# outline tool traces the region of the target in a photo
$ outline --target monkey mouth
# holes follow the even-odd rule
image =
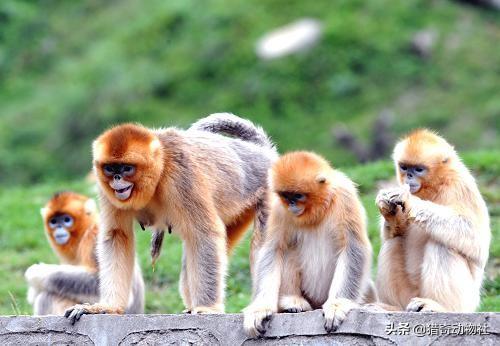
[[[57,228],[54,232],[53,234],[55,242],[59,245],[63,245],[67,243],[69,241],[70,235],[70,234],[66,229],[62,228]]]
[[[419,191],[420,187],[420,185],[416,184],[409,184],[409,187],[410,193],[414,194],[415,193]]]
[[[118,199],[123,201],[129,198],[132,192],[134,185],[132,182],[129,182],[125,180],[121,179],[122,180],[113,180],[109,183],[110,187],[114,190],[115,196]]]
[[[304,211],[304,208],[299,207],[295,205],[289,205],[288,209],[293,215],[297,217],[302,215]]]
[[[120,200],[125,200],[129,198],[131,194],[133,188],[133,184],[130,185],[130,186],[120,189],[115,189],[115,196]]]

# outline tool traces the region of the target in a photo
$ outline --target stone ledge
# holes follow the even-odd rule
[[[390,313],[359,311],[352,311],[336,333],[326,334],[323,328],[323,319],[321,310],[311,312],[296,314],[280,314],[274,316],[265,337],[260,339],[248,339],[242,329],[242,314],[210,315],[101,315],[85,316],[73,327],[65,318],[54,316],[41,317],[19,316],[8,316],[0,317],[0,345],[19,345],[70,344],[84,345],[173,344],[216,345],[251,345],[258,344],[295,345],[342,345],[346,344],[367,345],[398,345],[402,344],[421,345],[441,344],[452,345],[500,345],[500,313],[449,314],[437,313]],[[445,335],[447,328],[451,332],[458,335]]]

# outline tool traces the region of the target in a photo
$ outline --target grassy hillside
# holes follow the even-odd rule
[[[354,165],[354,156],[332,144],[331,127],[343,121],[357,134],[366,140],[375,117],[384,109],[393,112],[396,122],[393,129],[396,135],[418,126],[427,126],[438,130],[462,150],[498,148],[500,141],[498,137],[500,52],[500,17],[498,13],[465,5],[459,1],[407,0],[403,1],[381,0],[253,1],[241,0],[59,1],[2,0],[0,4],[0,164],[0,182],[40,182],[48,178],[69,180],[84,176],[90,165],[89,143],[92,138],[110,124],[122,121],[140,121],[149,125],[186,125],[200,116],[217,111],[229,111],[246,116],[262,124],[278,142],[282,151],[303,147],[319,151],[341,165]],[[302,17],[318,18],[323,24],[324,33],[320,43],[308,52],[272,61],[259,61],[254,52],[256,41],[266,32]],[[437,37],[431,58],[423,60],[409,50],[410,42],[415,32],[426,29],[434,31]]]
[[[63,189],[73,189],[80,192],[92,195],[95,191],[87,183],[80,181],[62,183],[49,183],[26,187],[0,187],[0,254],[0,314],[30,313],[31,309],[26,300],[26,289],[23,274],[27,267],[35,262],[55,263],[56,259],[44,237],[39,209],[55,191]],[[490,211],[493,236],[491,246],[490,262],[481,307],[482,311],[500,311],[500,154],[499,150],[468,153],[465,157],[465,161],[473,171],[478,180],[482,192],[487,201]],[[157,264],[155,272],[151,269],[148,249],[150,238],[150,232],[143,232],[137,229],[138,244],[138,252],[146,281],[147,291],[146,313],[178,313],[183,309],[177,290],[177,285],[180,266],[181,249],[179,240],[173,236],[166,238],[162,254]],[[374,197],[380,183],[386,182],[393,178],[393,168],[391,163],[383,161],[363,166],[351,167],[344,170],[358,183],[362,198],[369,215],[369,234],[376,255],[379,249],[378,217],[374,202]],[[250,285],[248,261],[248,236],[232,257],[228,279],[227,300],[227,312],[239,312],[249,301]]]

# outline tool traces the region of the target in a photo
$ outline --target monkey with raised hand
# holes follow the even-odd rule
[[[46,235],[52,248],[60,260],[60,264],[46,264],[42,263],[33,265],[26,271],[25,276],[29,284],[28,299],[33,305],[35,315],[63,314],[66,309],[78,303],[93,302],[98,301],[98,266],[96,259],[95,249],[98,232],[98,218],[96,206],[94,200],[83,195],[68,191],[56,193],[41,210]],[[144,285],[140,269],[135,266],[133,283],[127,307],[127,313],[142,313],[144,309]]]
[[[403,139],[395,146],[393,157],[400,187],[380,191],[376,199],[377,205],[383,217],[382,228],[382,243],[378,263],[377,288],[381,302],[400,310],[415,311],[439,311],[472,312],[478,307],[480,300],[480,290],[487,258],[491,235],[487,207],[480,193],[475,180],[454,149],[445,139],[428,130],[417,130]]]
[[[294,152],[283,155],[274,165],[271,172],[271,206],[268,225],[262,245],[257,254],[253,299],[251,304],[244,310],[244,329],[252,337],[261,336],[265,333],[267,322],[274,312],[301,312],[323,307],[325,319],[325,328],[328,332],[335,331],[351,309],[357,307],[357,303],[372,302],[377,298],[370,277],[371,255],[371,246],[367,235],[365,211],[359,199],[355,185],[348,177],[338,170],[332,169],[327,161],[318,155],[310,152]]]
[[[200,120],[186,131],[175,128],[151,129],[135,124],[126,124],[113,127],[98,137],[93,144],[93,162],[101,197],[101,225],[98,244],[98,258],[100,265],[100,301],[92,305],[77,305],[67,311],[66,315],[73,323],[86,313],[122,313],[127,301],[127,293],[131,284],[135,243],[133,229],[134,220],[158,233],[170,228],[172,232],[180,236],[183,242],[183,255],[179,289],[188,313],[224,313],[224,294],[228,252],[237,242],[255,219],[254,239],[260,240],[267,220],[266,195],[268,169],[277,157],[277,151],[264,131],[249,121],[228,113],[218,113]],[[158,236],[153,245],[153,253],[157,253],[156,245],[162,242]]]

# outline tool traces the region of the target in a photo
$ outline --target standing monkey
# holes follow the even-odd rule
[[[329,333],[337,328],[352,308],[357,306],[356,302],[371,302],[375,300],[375,293],[370,279],[371,247],[366,230],[365,211],[358,197],[354,183],[340,171],[332,169],[326,160],[316,154],[308,152],[292,152],[281,157],[272,168],[271,177],[272,201],[268,225],[263,243],[257,255],[253,302],[244,310],[244,328],[251,337],[262,336],[265,332],[267,320],[276,312],[301,312],[323,307],[325,319],[325,328]]]
[[[488,210],[474,179],[453,148],[445,139],[428,130],[417,130],[399,142],[395,147],[393,157],[400,187],[380,191],[375,201],[383,217],[382,234],[383,243],[379,254],[377,284],[380,301],[401,310],[414,311],[439,311],[472,312],[478,307],[480,300],[480,290],[491,237]]]
[[[26,272],[25,276],[30,286],[28,300],[34,305],[34,315],[61,314],[68,308],[78,303],[89,302],[94,302],[98,300],[98,265],[96,261],[95,247],[98,231],[98,219],[96,206],[94,200],[82,195],[72,192],[59,192],[54,195],[41,210],[46,235],[52,248],[60,260],[61,264],[57,265],[43,263],[32,265]],[[139,267],[135,267],[134,282],[127,309],[128,313],[142,313],[144,309],[144,286]]]
[[[255,232],[262,233],[267,218],[264,198],[267,188],[267,171],[277,156],[276,150],[264,131],[249,121],[227,113],[212,115],[197,122],[188,131],[171,128],[154,130],[136,124],[125,124],[111,128],[96,139],[93,145],[93,163],[98,182],[102,204],[102,220],[98,244],[98,257],[100,265],[100,302],[93,305],[77,305],[67,311],[66,315],[73,323],[86,313],[123,313],[131,281],[135,245],[133,223],[136,218],[143,227],[150,227],[157,233],[169,228],[183,239],[183,256],[180,283],[180,291],[187,311],[193,313],[219,313],[224,311],[224,297],[228,250],[235,244],[255,218]],[[160,236],[154,243],[152,252],[157,252],[154,245],[161,244]]]

